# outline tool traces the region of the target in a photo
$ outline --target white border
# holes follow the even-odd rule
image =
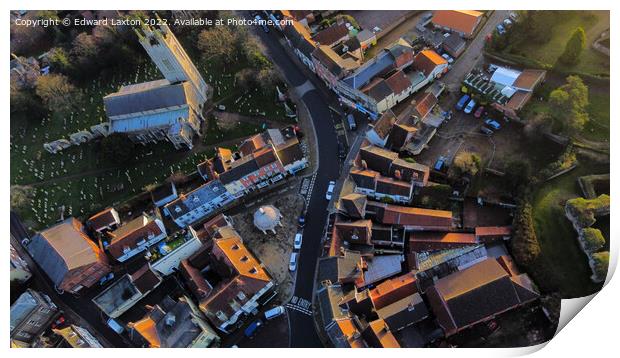
[[[2,2],[4,21],[2,43],[7,60],[9,51],[9,10],[14,9],[154,9],[167,9],[171,7],[181,9],[205,8],[224,9],[292,8],[297,9],[310,8],[325,9],[337,7],[343,9],[416,9],[420,8],[439,9],[573,9],[611,9],[612,48],[617,48],[619,34],[616,28],[620,6],[619,2],[592,0],[586,2],[570,0],[542,2],[538,0],[469,1],[453,0],[427,2],[350,0],[336,2],[323,0],[258,0],[199,1],[158,2],[141,0],[126,1],[110,0],[88,4],[83,1],[70,0],[55,1],[25,0],[17,2]],[[615,351],[617,336],[616,329],[620,296],[620,285],[617,279],[609,283],[617,264],[618,252],[619,225],[611,221],[611,250],[612,258],[606,286],[598,296],[571,300],[564,300],[562,304],[562,321],[569,324],[558,335],[545,346],[516,349],[483,349],[423,350],[412,352],[406,349],[388,351],[390,355],[407,356],[414,354],[427,354],[435,356],[511,356],[528,354],[539,350],[539,355],[593,356]],[[316,355],[339,356],[353,354],[353,350],[313,350],[301,349],[290,351],[280,349],[242,350],[229,349],[205,351],[197,350],[173,351],[185,355],[224,355],[232,357],[264,354],[269,356],[288,355],[304,356]],[[0,81],[4,82],[2,100],[4,112],[2,127],[2,147],[7,149],[2,153],[3,162],[9,162],[9,81],[8,63],[5,62],[5,71],[0,71]],[[79,354],[83,355],[84,351],[68,350],[48,350],[44,352],[33,350],[8,350],[8,323],[0,328],[5,341],[4,347],[11,356],[29,356],[35,354],[56,357]],[[9,175],[3,177],[2,201],[7,209],[0,218],[4,237],[8,237],[9,225],[8,205],[9,201]],[[618,125],[611,120],[612,153],[611,172],[614,179],[618,167],[617,132]],[[618,59],[612,56],[611,97],[618,98]],[[0,314],[4,322],[8,322],[9,291],[7,283],[1,287],[5,300],[5,307]],[[128,354],[146,354],[160,356],[170,355],[164,350],[153,350],[142,352],[123,350]],[[114,352],[108,350],[88,350],[89,355],[106,357]],[[356,356],[377,355],[377,350],[354,351]],[[618,102],[612,102],[611,118],[618,118]],[[611,192],[613,198],[620,198],[620,188],[612,185]],[[616,214],[618,206],[615,199],[612,203],[612,212]],[[5,260],[8,260],[8,250],[5,250]],[[587,304],[582,314],[577,314]]]

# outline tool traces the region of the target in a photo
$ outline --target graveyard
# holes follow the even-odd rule
[[[73,145],[54,154],[45,150],[42,144],[63,138],[68,139],[70,135],[107,121],[103,103],[104,96],[117,90],[120,86],[163,78],[156,66],[145,58],[130,75],[115,73],[111,78],[99,78],[88,85],[79,88],[82,94],[81,101],[67,117],[53,113],[41,118],[27,118],[17,115],[11,118],[10,144],[11,148],[10,179],[12,185],[31,186],[30,207],[19,212],[29,228],[35,230],[43,228],[58,221],[61,217],[84,216],[111,205],[115,205],[140,193],[146,185],[160,182],[176,172],[194,172],[197,165],[211,155],[214,145],[245,137],[260,131],[265,124],[257,118],[268,118],[280,122],[292,122],[283,106],[276,101],[277,91],[244,90],[235,85],[234,72],[247,63],[225,69],[215,61],[201,61],[198,67],[213,90],[213,104],[224,103],[227,112],[238,113],[248,117],[256,117],[258,123],[246,123],[231,131],[205,123],[205,134],[202,139],[202,143],[191,151],[176,151],[169,142],[135,146],[133,160],[122,165],[101,157],[97,138],[78,145]]]

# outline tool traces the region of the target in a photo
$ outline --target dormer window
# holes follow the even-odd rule
[[[250,274],[255,274],[259,271],[254,267],[252,267],[249,271]]]
[[[250,259],[246,256],[244,256],[240,259],[241,261],[242,262],[246,262]]]
[[[238,250],[241,248],[236,244],[235,243],[232,247],[231,246],[232,250]]]

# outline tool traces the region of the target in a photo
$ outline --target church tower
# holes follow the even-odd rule
[[[152,60],[165,77],[170,83],[174,83],[186,81],[193,85],[195,99],[200,103],[201,109],[208,98],[208,86],[191,60],[168,26],[158,17],[157,18],[161,25],[144,25],[135,29],[140,42]]]

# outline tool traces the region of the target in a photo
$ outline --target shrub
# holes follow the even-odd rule
[[[514,235],[511,241],[511,248],[514,256],[518,263],[525,266],[531,264],[537,258],[541,251],[534,227],[532,216],[532,206],[527,202],[522,202],[517,209],[517,212],[513,221]]]

